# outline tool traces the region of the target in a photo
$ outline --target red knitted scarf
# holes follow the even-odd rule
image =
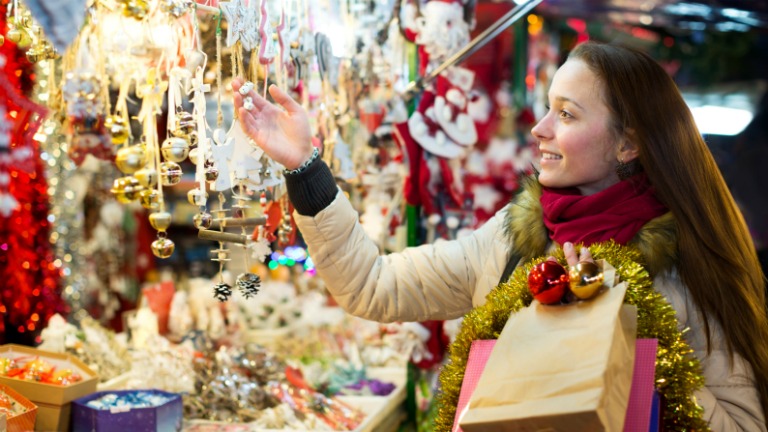
[[[656,198],[654,191],[645,173],[640,173],[593,195],[582,196],[576,188],[555,189],[543,187],[541,201],[545,225],[548,229],[551,239],[561,245],[565,242],[580,243],[587,245],[612,239],[622,245],[628,243],[646,222],[665,214],[669,210]]]

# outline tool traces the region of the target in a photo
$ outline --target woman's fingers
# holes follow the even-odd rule
[[[563,248],[564,254],[568,265],[571,266],[578,264],[579,258],[576,253],[574,246],[571,242],[565,242]]]
[[[303,107],[299,104],[289,95],[277,86],[273,84],[269,88],[270,95],[271,95],[275,102],[282,106],[286,111],[290,113],[295,113],[303,111]]]
[[[579,262],[589,262],[594,263],[594,260],[588,248],[582,246],[580,255]]]
[[[566,242],[563,246],[564,255],[569,266],[577,265],[580,262],[594,262],[594,261],[588,248],[584,247],[581,248],[578,255],[574,246],[571,242]]]

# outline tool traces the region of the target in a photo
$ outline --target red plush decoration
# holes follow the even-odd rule
[[[556,304],[560,302],[569,286],[569,279],[568,274],[564,267],[558,263],[553,261],[546,261],[537,265],[529,272],[528,279],[528,286],[534,298],[543,304]]]
[[[17,343],[32,345],[38,342],[38,336],[51,314],[67,312],[60,294],[60,275],[50,243],[47,185],[44,167],[38,144],[32,138],[45,111],[43,107],[33,103],[24,95],[34,78],[31,64],[25,59],[25,54],[6,39],[0,50],[0,111],[4,127],[0,130],[0,192],[10,204],[3,207],[4,212],[0,212],[0,318],[0,343]],[[6,32],[6,4],[1,4],[0,9],[0,31]]]

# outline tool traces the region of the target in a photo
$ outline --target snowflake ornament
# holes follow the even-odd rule
[[[264,238],[260,238],[257,240],[249,243],[247,247],[251,250],[252,257],[262,262],[264,262],[267,256],[271,254],[272,252],[269,241]]]

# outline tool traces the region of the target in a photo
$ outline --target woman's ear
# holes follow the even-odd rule
[[[625,163],[629,162],[639,157],[640,150],[638,145],[636,143],[636,136],[633,128],[627,128],[618,147],[618,155],[617,159]]]

